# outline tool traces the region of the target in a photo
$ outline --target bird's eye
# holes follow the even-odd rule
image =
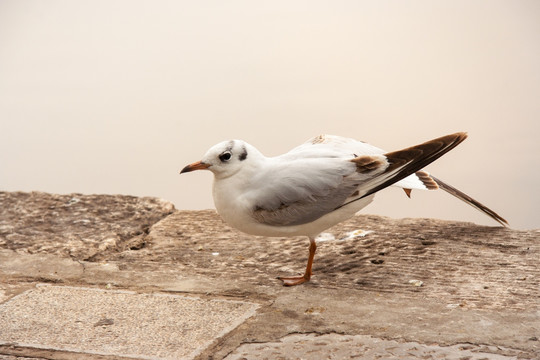
[[[231,159],[232,155],[230,151],[226,151],[219,155],[219,159],[223,162],[225,162]]]

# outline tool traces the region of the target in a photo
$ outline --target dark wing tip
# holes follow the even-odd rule
[[[390,163],[388,171],[406,165],[407,170],[402,173],[409,173],[401,178],[403,178],[421,169],[454,148],[466,139],[467,135],[463,132],[448,135],[428,141],[424,143],[401,150],[387,153],[385,155]],[[416,170],[411,171],[414,167]]]
[[[508,221],[494,211],[489,208],[456,188],[431,175],[430,175],[433,180],[438,184],[439,188],[472,206],[506,227],[510,226],[509,225]]]
[[[389,165],[377,177],[381,177],[385,180],[376,183],[359,198],[351,201],[355,201],[375,193],[389,186],[420,170],[446,153],[454,148],[467,138],[467,134],[463,132],[459,132],[454,134],[448,135],[428,141],[424,143],[401,150],[384,154]],[[361,173],[371,171],[378,168],[377,163],[372,156],[362,156],[351,160],[357,164],[357,171]],[[341,207],[350,203],[348,202],[340,206]]]

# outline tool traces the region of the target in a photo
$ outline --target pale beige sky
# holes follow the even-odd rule
[[[192,1],[47,1],[1,0],[0,5],[0,189],[65,193],[114,193],[155,196],[170,200],[180,209],[212,208],[211,174],[201,172],[179,176],[178,169],[200,158],[211,145],[229,138],[244,139],[268,155],[280,154],[313,136],[323,133],[354,137],[391,151],[456,131],[467,131],[470,139],[426,169],[506,216],[514,228],[540,228],[540,143],[540,1],[493,1]],[[384,191],[362,212],[397,217],[435,217],[496,225],[493,221],[442,192],[414,192],[411,201],[394,188]]]

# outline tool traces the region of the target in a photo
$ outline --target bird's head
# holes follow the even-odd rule
[[[259,155],[257,150],[242,140],[231,140],[222,142],[210,148],[200,161],[188,165],[181,170],[180,174],[197,170],[207,169],[213,172],[216,178],[224,178],[232,176],[243,168],[246,164],[251,163],[253,155]]]

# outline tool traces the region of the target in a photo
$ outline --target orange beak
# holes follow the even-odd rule
[[[211,166],[210,165],[202,162],[203,161],[197,161],[197,162],[190,164],[183,168],[180,172],[180,174],[197,170],[201,170],[206,169]]]

